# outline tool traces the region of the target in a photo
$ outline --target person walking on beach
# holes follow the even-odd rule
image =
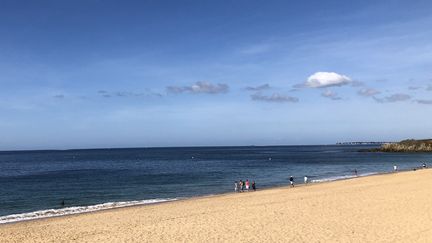
[[[242,181],[242,192],[246,191],[245,190],[245,185],[246,183]]]
[[[358,176],[358,172],[356,168],[354,171],[355,176]]]
[[[253,191],[256,191],[256,186],[255,181],[253,181],[252,186]]]
[[[398,166],[396,165],[393,166],[394,172],[397,172],[398,170]]]
[[[238,188],[239,192],[242,192],[243,189],[241,188],[243,188],[243,184],[242,180],[239,180],[239,183]]]
[[[307,184],[308,182],[308,177],[306,176],[304,176],[304,184]]]
[[[249,191],[249,185],[250,187],[249,183],[248,178],[245,183],[246,191]]]
[[[234,191],[237,192],[238,192],[238,183],[236,180],[234,186]]]
[[[289,180],[292,187],[294,187],[294,180],[293,176],[290,176]]]

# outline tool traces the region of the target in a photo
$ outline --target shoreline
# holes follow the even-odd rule
[[[230,193],[191,198],[163,203],[133,206],[65,216],[18,222],[0,226],[0,242],[126,242],[176,242],[180,241],[195,242],[209,241],[214,242],[243,240],[253,242],[293,241],[298,242],[425,242],[432,237],[432,190],[432,170],[414,170],[359,177],[352,180],[341,180],[294,187],[286,186],[261,190],[254,193]]]
[[[37,218],[32,218],[2,223],[0,221],[0,228],[5,225],[24,223],[24,222],[39,221],[47,220],[57,218],[63,218],[77,216],[87,214],[92,214],[105,211],[117,210],[126,208],[141,207],[146,207],[154,205],[171,203],[208,198],[212,198],[247,193],[252,193],[255,191],[251,190],[250,191],[240,192],[226,192],[215,194],[198,195],[189,197],[170,198],[152,199],[137,200],[114,202],[109,202],[92,205],[82,206],[76,206],[54,209],[43,209],[31,212],[20,213],[12,215],[19,215],[51,210],[58,210],[81,207],[89,207],[106,204],[107,203],[122,203],[156,200],[160,200],[162,201],[147,203],[142,203],[120,206],[116,206],[112,207],[80,212],[76,212],[60,215],[56,215]],[[361,174],[356,176],[354,175],[350,176],[346,175],[342,178],[326,180],[325,177],[318,182],[313,182],[312,180],[306,184],[304,183],[295,184],[294,188],[298,188],[308,186],[313,186],[341,181],[350,180],[383,175],[390,175],[398,173],[404,173],[416,170],[412,169],[401,170],[396,172],[391,171],[389,172],[373,172]],[[279,185],[267,187],[258,190],[254,192],[266,191],[280,189],[293,189],[288,183],[285,185]],[[432,168],[414,168],[417,170],[427,170]],[[10,215],[0,216],[1,217],[6,217]]]

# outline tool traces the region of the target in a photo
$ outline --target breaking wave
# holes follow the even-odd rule
[[[163,199],[156,199],[140,200],[120,202],[110,202],[99,204],[87,206],[78,206],[55,209],[40,210],[32,212],[26,213],[8,215],[4,216],[0,216],[0,224],[29,220],[45,218],[60,216],[76,214],[90,212],[98,211],[108,209],[125,207],[130,206],[151,204],[179,200],[176,198],[167,198]]]

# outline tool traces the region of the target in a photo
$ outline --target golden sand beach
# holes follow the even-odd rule
[[[286,187],[259,191],[198,198],[159,204],[108,210],[91,213],[0,225],[0,242],[177,242],[432,242],[432,170],[420,170],[391,174],[372,176],[333,182],[316,184],[292,188]]]

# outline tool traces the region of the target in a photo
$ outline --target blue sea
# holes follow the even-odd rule
[[[93,211],[111,208],[168,201],[197,196],[232,192],[234,188],[234,181],[247,179],[255,181],[258,189],[287,185],[289,176],[294,176],[296,183],[301,183],[305,175],[314,183],[354,177],[353,171],[357,170],[359,176],[393,171],[393,165],[397,165],[402,170],[409,170],[420,166],[423,162],[432,164],[432,154],[414,153],[380,153],[358,152],[375,146],[366,146],[331,145],[333,146],[276,146],[157,148],[66,150],[58,151],[26,151],[0,152],[0,223],[14,222],[24,220]]]

